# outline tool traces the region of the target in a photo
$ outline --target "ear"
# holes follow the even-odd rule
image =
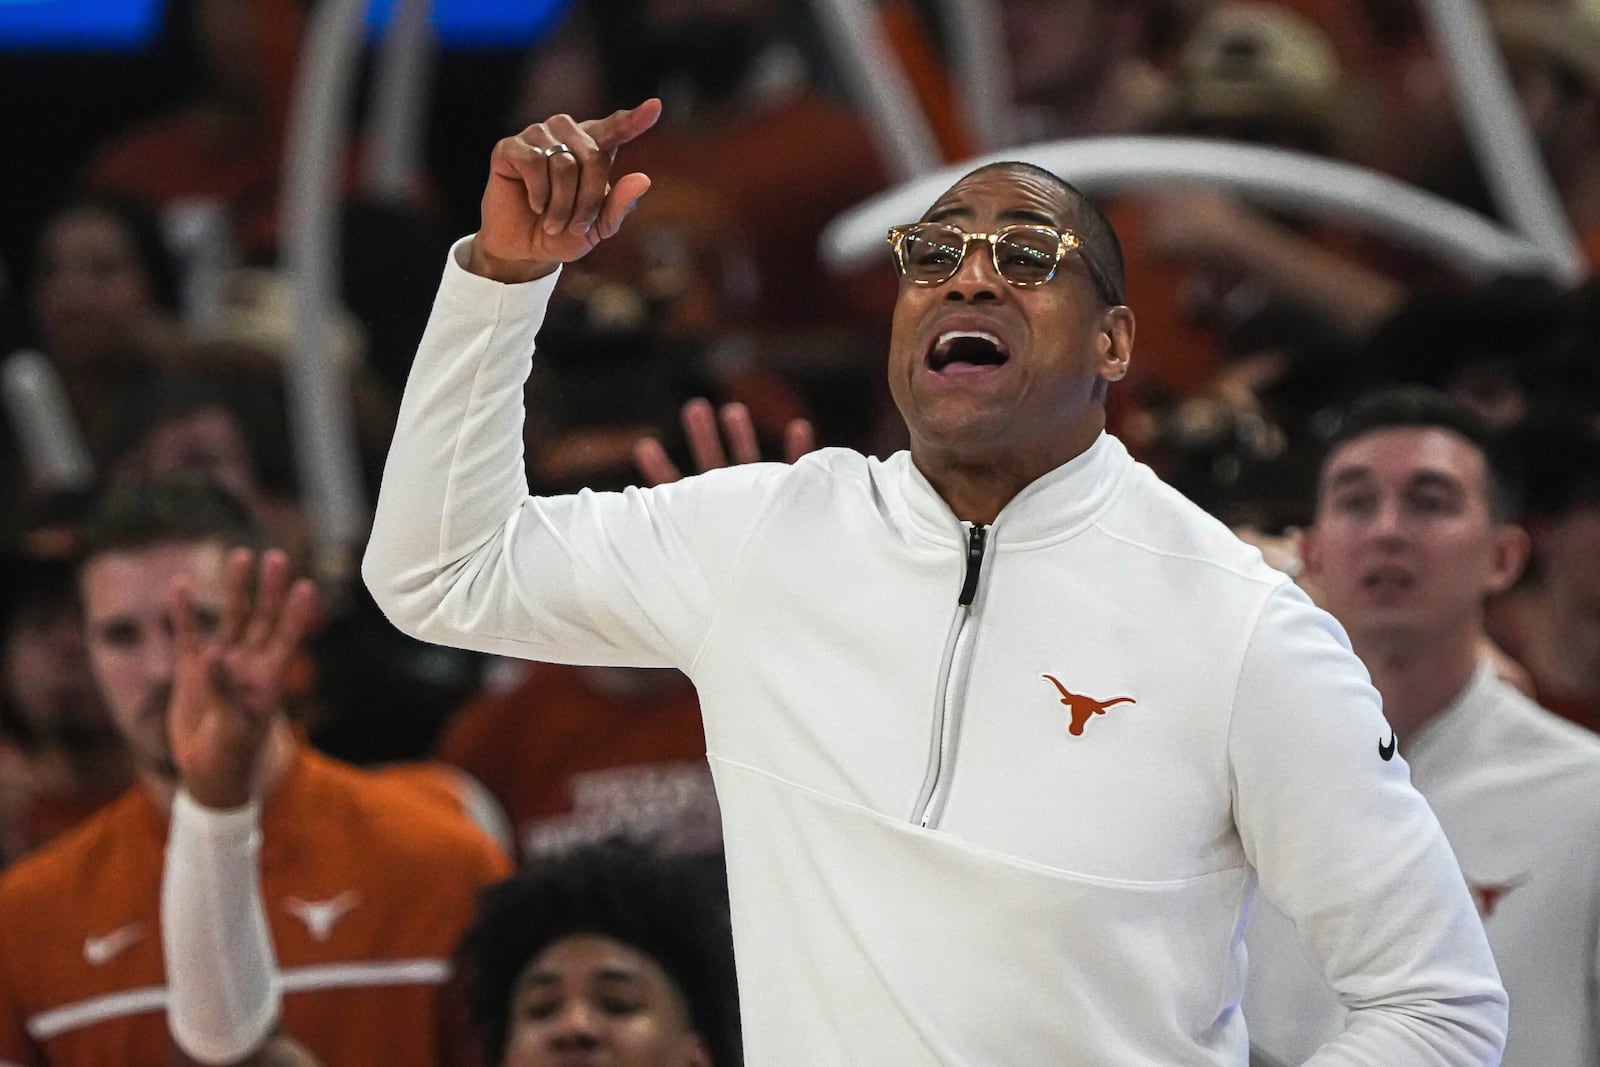
[[[1133,311],[1125,306],[1119,305],[1103,310],[1097,342],[1099,362],[1098,372],[1103,381],[1114,382],[1122,380],[1128,372],[1133,348],[1135,332],[1135,319]]]
[[[1322,561],[1320,549],[1320,540],[1315,523],[1295,532],[1298,552],[1302,565],[1302,574],[1308,578],[1314,579],[1320,574]]]
[[[685,1058],[684,1062],[687,1067],[714,1067],[713,1059],[708,1045],[704,1038],[697,1031],[686,1036]]]
[[[1531,539],[1526,531],[1518,525],[1502,524],[1496,529],[1491,571],[1486,584],[1486,592],[1492,595],[1504,592],[1510,588],[1520,576],[1527,562],[1531,548]]]

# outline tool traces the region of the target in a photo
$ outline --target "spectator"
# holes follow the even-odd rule
[[[1315,521],[1303,538],[1304,571],[1370,671],[1393,731],[1371,740],[1384,760],[1404,758],[1415,784],[1436,811],[1476,902],[1511,1003],[1505,1067],[1590,1067],[1600,1043],[1600,999],[1594,979],[1600,944],[1600,854],[1583,844],[1600,832],[1600,741],[1556,718],[1495,676],[1495,665],[1485,656],[1484,601],[1513,583],[1527,555],[1527,535],[1511,523],[1514,493],[1485,429],[1469,412],[1437,392],[1414,387],[1371,394],[1351,408],[1322,465]],[[1298,1064],[1339,1032],[1344,1007],[1357,1008],[1368,992],[1354,983],[1326,983],[1302,955],[1325,956],[1332,931],[1315,921],[1294,926],[1270,907],[1260,908],[1248,936],[1251,974],[1244,1007],[1254,1042],[1275,1058]]]
[[[167,10],[167,31],[182,43],[185,60],[194,65],[195,97],[175,109],[145,121],[98,147],[83,176],[88,187],[132,197],[156,212],[186,201],[218,202],[227,210],[238,246],[252,263],[269,260],[277,245],[284,137],[306,14],[300,0],[188,0]]]
[[[1524,581],[1493,604],[1492,624],[1495,637],[1530,671],[1540,703],[1593,731],[1600,731],[1600,430],[1591,411],[1588,421],[1562,419],[1550,424],[1536,418],[1518,435],[1524,446],[1528,485],[1528,527],[1533,543],[1532,564]]]
[[[438,758],[461,768],[485,785],[510,818],[521,858],[531,860],[565,848],[619,834],[692,852],[720,844],[718,814],[694,689],[679,672],[537,664],[510,690],[486,695],[457,713],[440,740]]]
[[[8,864],[81,822],[123,791],[131,779],[128,754],[90,678],[71,564],[15,553],[0,559],[0,865]]]
[[[162,1011],[168,979],[182,980],[194,959],[176,959],[164,975],[160,907],[164,849],[180,806],[192,825],[230,824],[240,848],[259,835],[259,906],[271,947],[249,952],[248,929],[225,922],[239,911],[231,899],[209,900],[221,925],[239,938],[201,963],[224,967],[278,959],[283,1030],[330,1064],[451,1064],[452,1010],[445,992],[450,953],[470,917],[476,890],[507,871],[506,858],[456,809],[403,781],[391,781],[335,763],[310,750],[278,709],[284,665],[307,613],[308,584],[288,594],[288,560],[275,551],[265,557],[256,615],[249,608],[255,557],[237,545],[257,546],[258,534],[245,508],[220,490],[187,483],[148,483],[124,487],[108,497],[91,529],[79,576],[90,664],[117,727],[133,754],[138,783],[102,812],[0,876],[0,1060],[31,1067],[167,1063],[173,1049]],[[216,787],[189,792],[209,745],[223,746],[206,774],[214,786],[219,764],[236,786],[248,782],[248,805],[239,811],[207,812],[224,804]],[[227,1052],[236,1060],[259,1051],[267,1033],[257,1029]],[[275,1016],[272,1003],[252,1006],[251,1023],[265,1028]],[[278,631],[268,624],[282,610],[299,621]],[[220,655],[228,661],[222,675],[203,669]],[[242,731],[255,749],[237,749]],[[199,872],[180,862],[169,872]]]
[[[741,1063],[731,937],[720,868],[697,859],[661,856],[637,844],[614,840],[589,845],[544,858],[486,892],[460,951],[485,1067],[545,1067],[584,1058],[631,1067],[727,1067]]]
[[[1586,253],[1591,268],[1600,267],[1600,0],[1497,0],[1491,5],[1494,23],[1520,93],[1525,112],[1557,190]]]
[[[69,201],[51,216],[41,231],[28,294],[33,346],[45,357],[42,371],[59,384],[55,397],[8,398],[9,437],[31,432],[52,440],[65,439],[86,452],[91,464],[103,464],[112,450],[119,409],[158,368],[168,363],[184,336],[177,324],[177,268],[153,218],[140,207],[115,198],[90,197]],[[42,485],[33,471],[4,472],[16,491],[82,490],[84,485]],[[8,382],[15,367],[35,358],[19,352],[4,356]]]

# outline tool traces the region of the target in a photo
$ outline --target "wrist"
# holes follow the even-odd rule
[[[469,247],[465,269],[474,274],[505,284],[519,284],[539,279],[555,272],[562,265],[557,261],[505,259],[491,254],[484,250],[481,242],[475,235]]]
[[[203,808],[221,811],[231,811],[245,807],[254,799],[254,792],[250,775],[246,773],[218,775],[214,778],[200,775],[180,777],[179,785],[180,793],[185,794],[197,805]]]
[[[252,840],[259,827],[260,804],[252,797],[236,805],[225,807],[209,804],[198,798],[186,787],[180,787],[174,796],[171,817],[174,825],[213,841],[229,839]]]

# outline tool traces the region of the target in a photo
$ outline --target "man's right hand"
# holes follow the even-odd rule
[[[490,173],[481,203],[481,226],[474,238],[468,264],[469,271],[502,282],[529,282],[585,255],[602,240],[613,236],[651,183],[646,175],[633,171],[611,182],[611,170],[618,150],[651,128],[661,115],[661,102],[653,97],[637,107],[619,110],[604,118],[579,122],[564,114],[551,117],[497,143],[491,156]]]

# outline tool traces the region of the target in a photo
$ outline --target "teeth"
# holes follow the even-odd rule
[[[948,331],[938,336],[937,346],[944,346],[961,339],[977,339],[987,341],[997,348],[1001,348],[1001,340],[995,335],[982,331]]]

